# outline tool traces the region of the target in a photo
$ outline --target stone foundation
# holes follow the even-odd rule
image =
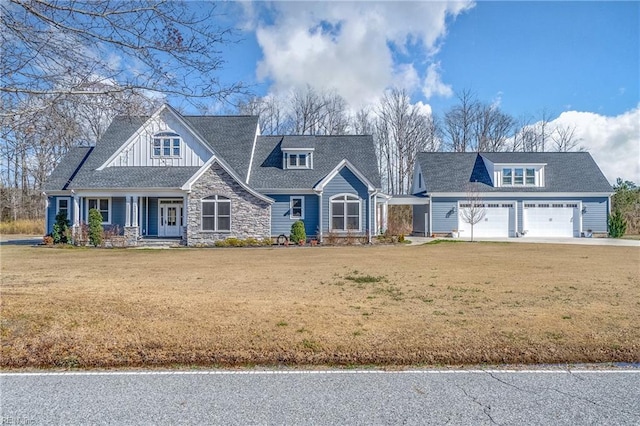
[[[124,227],[124,242],[126,246],[137,246],[138,244],[139,231],[139,227],[135,226],[131,226],[129,227]]]

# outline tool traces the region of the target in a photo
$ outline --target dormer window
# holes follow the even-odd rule
[[[502,186],[543,186],[543,167],[529,167],[523,166],[521,167],[502,167],[501,180]]]
[[[162,132],[154,135],[152,139],[152,151],[153,157],[181,157],[181,139],[178,134],[171,132]]]
[[[285,159],[284,163],[287,169],[308,169],[312,168],[311,163],[311,153],[284,153]]]

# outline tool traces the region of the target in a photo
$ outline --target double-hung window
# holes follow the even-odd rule
[[[330,201],[330,218],[331,230],[336,231],[359,231],[361,228],[361,202],[359,198],[353,195],[344,194],[333,197]]]
[[[502,180],[502,184],[505,185],[512,185],[512,169],[510,168],[505,168],[503,169]]]
[[[300,219],[304,219],[304,197],[290,197],[290,218],[296,220]]]
[[[99,211],[102,216],[102,224],[110,224],[111,220],[110,215],[110,198],[90,198],[87,200],[88,206],[88,210],[95,209]]]
[[[230,232],[231,208],[231,201],[229,198],[217,195],[213,195],[202,199],[201,220],[202,231]]]
[[[56,207],[57,214],[63,213],[67,219],[68,220],[70,219],[69,198],[63,197],[65,198],[57,198],[57,209]]]
[[[533,168],[526,168],[525,171],[525,181],[526,185],[535,185],[535,169]]]
[[[521,168],[515,168],[514,171],[513,184],[516,185],[522,185],[524,184],[523,175],[523,169]]]
[[[181,153],[181,140],[178,134],[171,132],[162,132],[155,135],[152,140],[153,152],[153,157],[180,157]]]

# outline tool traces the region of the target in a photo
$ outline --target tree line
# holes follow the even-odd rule
[[[260,127],[263,134],[275,135],[284,134],[326,135],[349,134],[368,134],[373,136],[383,188],[387,193],[404,194],[409,192],[417,153],[438,151],[467,152],[527,151],[532,152],[557,151],[569,151],[580,149],[575,127],[552,124],[552,116],[544,110],[540,119],[524,118],[516,119],[503,111],[496,105],[481,101],[468,89],[457,94],[457,103],[440,116],[424,113],[418,105],[412,103],[410,95],[406,90],[393,88],[385,92],[377,105],[363,108],[354,112],[350,110],[345,100],[336,91],[318,91],[309,86],[279,96],[253,97],[241,102],[238,108],[240,114],[260,115]]]
[[[425,151],[569,151],[579,147],[574,128],[551,127],[551,116],[547,114],[536,120],[517,120],[500,110],[499,106],[481,101],[468,89],[457,95],[457,104],[439,116],[424,113],[404,89],[389,89],[377,104],[354,112],[337,92],[308,87],[277,96],[251,97],[243,82],[222,82],[218,76],[225,63],[221,48],[237,41],[235,29],[218,24],[226,21],[215,2],[196,3],[149,0],[126,2],[115,0],[8,0],[0,2],[0,67],[2,78],[0,89],[0,219],[38,218],[43,215],[42,187],[47,177],[71,147],[96,144],[113,118],[118,115],[149,115],[168,95],[187,100],[200,111],[217,102],[229,105],[232,99],[242,99],[229,112],[259,115],[262,134],[300,134],[307,135],[372,134],[384,190],[389,193],[405,193],[409,191],[417,152]]]

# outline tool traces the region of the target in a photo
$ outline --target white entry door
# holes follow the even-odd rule
[[[162,237],[175,237],[180,236],[182,201],[159,201],[159,228],[158,235]]]
[[[477,223],[473,227],[473,236],[480,238],[493,238],[500,237],[505,238],[509,237],[509,213],[514,204],[510,203],[483,203],[478,205],[480,208],[484,209],[485,216]],[[465,221],[462,210],[464,210],[468,204],[461,202],[459,205],[459,230],[461,238],[471,238],[471,225]]]
[[[536,203],[525,203],[523,213],[523,228],[526,232],[525,236],[532,237],[574,237],[574,217],[577,217],[577,203],[571,203],[534,202]]]

